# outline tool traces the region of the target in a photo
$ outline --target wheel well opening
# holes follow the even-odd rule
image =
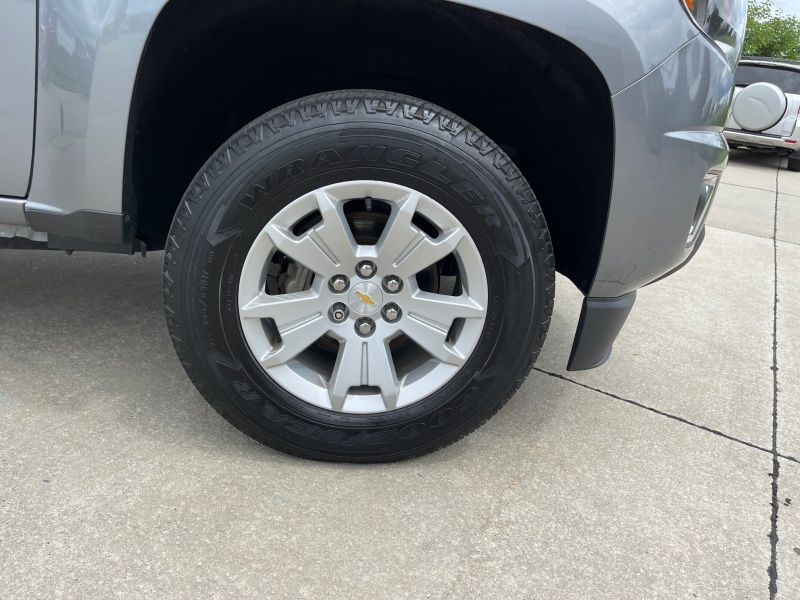
[[[154,249],[163,248],[174,211],[192,178],[218,146],[245,124],[279,105],[310,94],[350,88],[380,89],[407,94],[438,104],[472,122],[506,150],[527,177],[542,206],[552,236],[557,269],[586,293],[595,273],[605,230],[612,181],[614,139],[610,95],[603,77],[586,55],[565,40],[519,21],[447,1],[389,0],[379,3],[362,0],[322,0],[257,2],[252,0],[170,0],[155,23],[139,69],[131,111],[127,151],[124,205],[137,214],[137,237]],[[589,146],[592,159],[581,160]]]

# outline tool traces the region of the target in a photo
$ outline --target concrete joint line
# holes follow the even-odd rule
[[[773,455],[773,450],[735,437],[707,426],[695,423],[680,416],[665,412],[637,401],[625,398],[613,393],[602,390],[582,383],[559,374],[533,367],[534,370],[546,375],[565,381],[578,386],[598,393],[648,411],[663,417],[688,425],[731,441],[768,454]],[[781,454],[776,452],[775,455],[779,458],[796,463],[800,464],[800,459],[790,455]]]

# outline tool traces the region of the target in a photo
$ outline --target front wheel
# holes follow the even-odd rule
[[[237,133],[211,157],[186,192],[174,219],[165,256],[164,283],[166,315],[174,343],[185,369],[210,404],[236,427],[257,440],[285,452],[313,459],[356,462],[391,461],[421,455],[460,439],[491,417],[521,384],[543,344],[552,311],[554,280],[552,249],[545,221],[530,187],[512,162],[491,140],[462,119],[434,105],[413,98],[380,92],[348,91],[309,97],[273,110]]]

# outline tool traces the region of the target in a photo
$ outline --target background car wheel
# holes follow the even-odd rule
[[[791,171],[796,172],[800,172],[800,158],[794,158],[790,157],[789,159],[788,157],[788,170]]]
[[[421,100],[382,92],[352,91],[313,96],[278,108],[242,129],[212,156],[189,187],[174,218],[165,255],[164,288],[166,314],[175,347],[189,376],[212,406],[245,434],[284,452],[316,459],[361,462],[391,461],[421,455],[459,439],[490,418],[524,380],[543,343],[552,311],[554,280],[552,248],[543,215],[528,184],[507,156],[486,136],[455,115]]]

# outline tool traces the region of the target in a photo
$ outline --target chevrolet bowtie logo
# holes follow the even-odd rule
[[[361,301],[369,305],[374,306],[376,305],[376,302],[367,294],[357,291],[356,290],[356,295],[358,296]]]

